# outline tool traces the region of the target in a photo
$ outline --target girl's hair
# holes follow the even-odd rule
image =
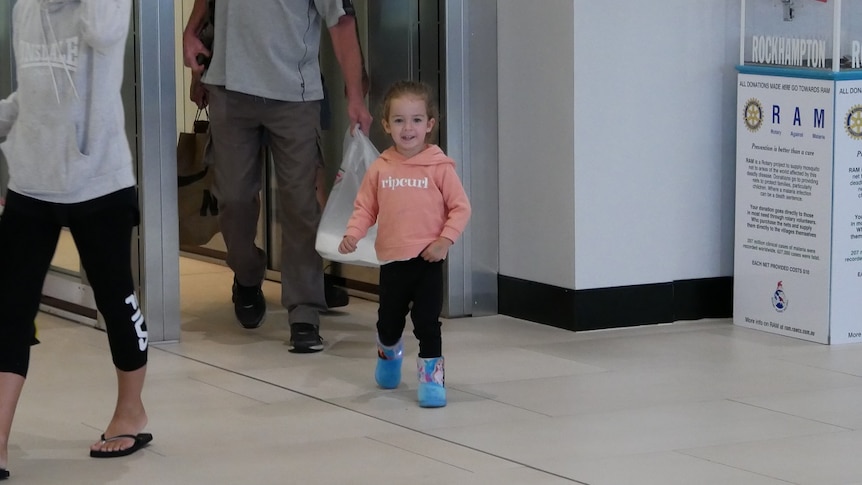
[[[392,85],[384,97],[382,115],[382,120],[387,120],[390,113],[392,99],[408,96],[419,98],[425,101],[427,114],[429,119],[435,119],[439,126],[439,114],[433,98],[432,92],[429,86],[423,83],[415,81],[404,80],[399,81]]]

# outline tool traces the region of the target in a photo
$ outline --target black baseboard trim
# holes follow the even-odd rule
[[[80,315],[93,320],[97,320],[97,310],[91,309],[81,305],[52,297],[50,296],[42,295],[40,302],[42,304],[62,310],[73,314]]]
[[[498,310],[500,314],[574,331],[581,331],[664,323],[682,320],[694,320],[706,318],[728,318],[732,316],[733,296],[733,277],[725,277],[685,280],[652,284],[582,290],[572,290],[506,276],[498,275]]]

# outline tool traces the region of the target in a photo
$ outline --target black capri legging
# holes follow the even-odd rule
[[[419,257],[404,261],[395,261],[380,266],[379,286],[380,290],[377,328],[379,341],[386,346],[392,346],[400,340],[406,324],[406,314],[410,313],[414,328],[414,336],[419,340],[419,358],[433,358],[442,356],[442,342],[440,317],[443,301],[443,261],[428,262]]]
[[[131,271],[131,232],[139,222],[136,189],[131,187],[85,202],[70,204],[49,203],[9,191],[4,211],[0,219],[0,372],[10,372],[26,377],[29,366],[30,346],[34,339],[34,321],[39,309],[43,285],[63,227],[69,228],[75,242],[82,264],[94,293],[97,308],[104,318],[114,365],[122,371],[134,371],[146,365],[148,343],[147,330],[134,290],[134,283]]]

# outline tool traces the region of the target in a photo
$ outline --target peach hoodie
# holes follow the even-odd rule
[[[361,184],[352,215],[345,234],[361,240],[376,220],[378,229],[375,245],[377,256],[382,262],[412,259],[417,256],[432,242],[441,236],[455,242],[464,230],[471,214],[470,204],[456,171],[454,162],[436,145],[428,145],[422,152],[408,159],[397,152],[394,147],[386,150],[369,168]]]

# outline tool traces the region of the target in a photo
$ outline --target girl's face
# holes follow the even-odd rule
[[[386,132],[391,135],[397,151],[408,159],[424,150],[426,137],[432,130],[436,120],[429,119],[425,100],[414,96],[404,96],[391,99],[388,118],[383,120],[383,126]]]

